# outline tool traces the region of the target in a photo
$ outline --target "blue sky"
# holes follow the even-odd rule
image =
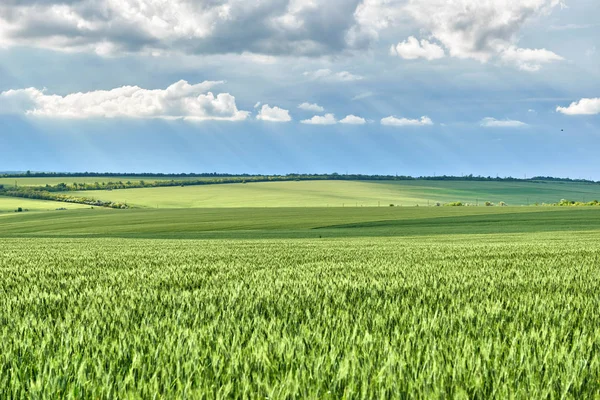
[[[0,170],[148,172],[200,172],[259,173],[322,172],[424,175],[441,174],[470,174],[517,176],[549,175],[600,179],[596,154],[600,145],[600,4],[595,0],[306,0],[172,0],[8,0],[0,6]]]

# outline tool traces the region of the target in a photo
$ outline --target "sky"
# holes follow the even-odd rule
[[[1,0],[0,5],[0,171],[121,172],[209,172],[275,174],[298,173],[348,173],[413,175],[554,176],[600,180],[598,161],[600,140],[600,4],[597,0],[45,0]]]

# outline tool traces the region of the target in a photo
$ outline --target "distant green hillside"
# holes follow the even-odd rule
[[[90,191],[68,192],[74,195],[88,197],[106,201],[123,202],[135,207],[158,208],[281,207],[368,207],[396,205],[407,206],[424,206],[457,201],[482,205],[487,201],[495,203],[504,202],[510,205],[524,205],[538,203],[555,203],[564,198],[579,201],[589,201],[600,198],[600,184],[549,182],[489,182],[467,181],[418,181],[309,181],[271,182],[198,186],[127,189],[107,191]]]

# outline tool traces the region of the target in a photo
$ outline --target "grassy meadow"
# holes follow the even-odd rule
[[[510,205],[531,205],[537,203],[558,203],[562,198],[579,201],[589,201],[600,198],[600,184],[541,182],[468,182],[434,181],[289,181],[287,182],[268,182],[175,187],[142,188],[105,191],[77,191],[68,193],[75,196],[90,196],[100,200],[126,203],[134,207],[157,208],[300,207],[367,207],[396,205],[403,206],[424,206],[457,201],[482,205],[487,201],[495,203],[505,202]]]
[[[452,398],[463,399],[600,398],[600,207],[524,207],[527,198],[554,203],[562,198],[592,200],[597,193],[595,185],[486,182],[282,182],[81,192],[105,200],[126,201],[137,208],[117,210],[96,207],[58,212],[0,213],[0,398],[259,398],[279,399],[308,398]],[[387,203],[428,200],[433,201],[505,201],[514,207],[389,207]]]

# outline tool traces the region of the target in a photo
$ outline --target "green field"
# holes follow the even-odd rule
[[[0,213],[0,398],[270,398],[501,398],[600,398],[600,207],[395,207],[317,206],[322,200],[360,198],[373,203],[381,195],[444,199],[470,201],[457,195],[479,196],[487,192],[490,201],[518,202],[525,196],[593,199],[595,185],[478,183],[422,182],[383,183],[367,182],[287,182],[277,183],[115,190],[106,195],[128,194],[138,208],[119,210],[99,208],[54,212]],[[269,206],[241,207],[261,201]],[[152,201],[161,201],[159,209],[152,208]]]
[[[76,209],[90,208],[90,206],[85,205],[61,202],[50,201],[29,199],[9,197],[0,196],[0,215],[3,215],[8,212],[13,212],[20,207],[25,210],[34,211],[46,211],[55,210],[59,208]]]
[[[444,235],[415,238],[276,239],[264,240],[12,239],[0,240],[1,323],[0,340],[0,386],[5,397],[52,398],[344,398],[597,398],[600,394],[600,243],[599,231],[577,234],[569,232],[525,235]]]
[[[169,209],[138,209],[124,210],[92,209],[55,213],[23,215],[14,213],[5,217],[0,225],[0,237],[22,236],[49,237],[82,237],[169,238],[203,239],[226,238],[252,239],[259,238],[299,238],[421,236],[435,235],[444,236],[462,234],[485,234],[569,231],[600,231],[600,208],[591,207],[573,208],[549,207],[376,207],[372,208],[293,208]]]
[[[538,203],[558,203],[562,198],[579,201],[589,201],[600,198],[600,184],[515,182],[462,182],[440,181],[385,181],[381,182],[353,181],[289,181],[287,182],[266,182],[241,184],[226,184],[197,186],[126,189],[107,191],[81,191],[68,193],[77,196],[93,197],[100,200],[126,203],[131,206],[151,208],[246,207],[328,207],[386,206],[390,204],[406,206],[423,206],[456,201],[482,205],[488,200],[495,203],[504,202],[510,205],[524,205]]]

